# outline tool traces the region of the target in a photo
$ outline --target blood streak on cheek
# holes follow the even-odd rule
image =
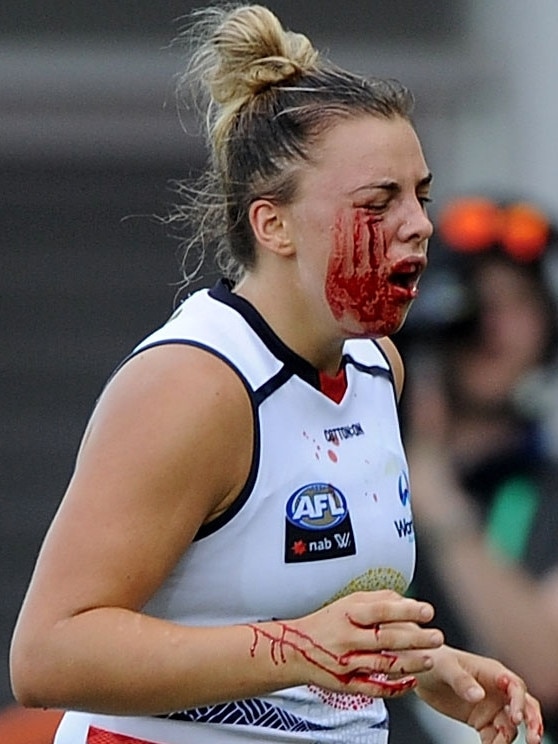
[[[390,285],[387,278],[388,264],[385,238],[378,222],[365,209],[355,209],[342,212],[336,220],[335,227],[334,246],[329,260],[325,286],[325,292],[328,303],[335,318],[346,326],[347,330],[361,335],[384,335],[399,327],[401,320],[401,308],[390,299]]]

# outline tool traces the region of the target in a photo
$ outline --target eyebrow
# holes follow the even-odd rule
[[[401,187],[398,182],[394,181],[387,180],[383,181],[366,184],[355,189],[350,194],[355,194],[365,190],[378,189],[386,191],[390,193],[398,193]],[[420,179],[417,185],[417,189],[425,188],[429,186],[433,179],[433,175],[430,171],[424,178]]]

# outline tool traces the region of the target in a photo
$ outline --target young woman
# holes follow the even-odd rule
[[[199,45],[188,74],[208,89],[208,139],[212,155],[205,195],[198,197],[202,240],[217,239],[225,280],[186,299],[167,323],[140,344],[110,380],[86,430],[73,477],[43,547],[14,636],[11,663],[14,692],[24,705],[71,709],[62,722],[55,744],[77,744],[292,741],[380,744],[388,739],[388,720],[384,699],[414,690],[436,708],[478,728],[485,742],[508,743],[525,720],[529,744],[538,743],[542,727],[539,707],[519,677],[495,661],[445,647],[441,631],[424,626],[434,615],[430,604],[403,597],[415,564],[407,469],[398,429],[397,398],[402,382],[402,364],[388,336],[400,328],[416,293],[432,228],[425,209],[431,178],[410,119],[410,95],[396,83],[363,80],[323,61],[304,36],[285,31],[271,13],[258,5],[204,11],[191,32]]]

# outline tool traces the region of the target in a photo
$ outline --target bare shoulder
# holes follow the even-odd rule
[[[237,374],[224,362],[209,352],[183,345],[167,345],[146,350],[127,362],[107,385],[92,416],[77,458],[75,470],[44,544],[36,569],[42,580],[36,583],[42,613],[73,614],[87,607],[115,605],[139,609],[162,582],[190,544],[201,525],[234,500],[246,481],[252,457],[252,411],[249,396]],[[56,586],[57,603],[45,600]]]
[[[209,511],[237,487],[239,474],[233,465],[247,461],[240,453],[250,454],[251,438],[246,436],[252,421],[249,397],[240,378],[229,365],[210,352],[184,344],[169,344],[145,350],[126,363],[108,384],[92,417],[78,459],[78,465],[90,449],[104,446],[111,440],[125,456],[127,450],[135,452],[137,461],[143,458],[152,459],[153,473],[160,473],[162,466],[179,481],[188,484],[199,474],[207,488],[195,490],[201,496],[205,496]],[[213,466],[218,461],[224,466],[219,468]],[[209,472],[202,473],[205,466]]]
[[[403,389],[405,373],[403,361],[401,355],[392,340],[387,337],[378,338],[378,343],[386,355],[390,364],[394,378],[395,386],[398,399],[400,398]]]

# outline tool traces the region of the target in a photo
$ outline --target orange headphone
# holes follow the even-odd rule
[[[450,248],[461,253],[477,253],[498,246],[514,260],[527,263],[535,260],[543,254],[548,244],[551,233],[551,223],[546,215],[537,207],[527,202],[521,202],[504,205],[499,204],[484,197],[462,197],[451,202],[442,209],[437,220],[437,232],[442,241]]]

